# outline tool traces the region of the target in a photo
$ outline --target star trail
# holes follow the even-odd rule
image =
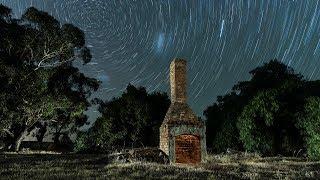
[[[105,99],[120,95],[128,83],[146,87],[148,91],[164,91],[169,93],[169,64],[174,57],[185,58],[188,62],[188,89],[189,103],[199,116],[206,107],[214,102],[218,95],[222,95],[229,91],[233,85],[239,81],[250,79],[248,72],[252,69],[270,60],[275,58],[292,67],[308,79],[319,79],[320,51],[320,6],[318,0],[176,0],[21,0],[0,0],[3,4],[12,8],[15,16],[19,17],[27,7],[34,6],[51,14],[63,23],[68,22],[74,24],[84,30],[88,43],[94,57],[90,64],[80,68],[83,72],[102,81],[102,86],[95,96]]]

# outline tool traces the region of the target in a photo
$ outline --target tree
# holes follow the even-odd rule
[[[213,150],[217,152],[223,151],[227,148],[243,149],[247,151],[259,152],[265,155],[298,155],[302,155],[305,151],[310,158],[319,159],[319,119],[318,115],[320,91],[320,81],[307,81],[300,75],[294,73],[293,69],[277,61],[271,61],[262,66],[258,67],[251,71],[252,77],[249,81],[240,82],[233,87],[232,91],[224,96],[219,96],[216,103],[208,107],[204,112],[207,119],[207,134],[208,144],[212,143]]]
[[[1,4],[0,5],[0,17],[1,19],[10,18],[11,17],[11,13],[13,11],[9,8]]]
[[[237,118],[241,112],[244,103],[243,98],[234,92],[229,93],[224,96],[218,96],[217,102],[207,108],[204,112],[206,119],[206,136],[207,144],[208,148],[210,148],[215,152],[223,152],[229,148],[238,150],[242,150],[242,146],[239,140],[239,135],[238,131],[236,127]]]
[[[300,130],[301,134],[304,138],[305,146],[307,153],[310,158],[319,160],[320,158],[320,97],[311,97],[307,99],[303,112],[297,114],[299,121],[297,122],[297,126],[302,129]]]
[[[240,132],[240,139],[244,144],[245,149],[249,151],[261,152],[265,154],[272,152],[278,152],[272,148],[277,147],[278,143],[277,139],[279,135],[275,117],[276,112],[279,110],[279,102],[277,101],[275,96],[277,95],[275,91],[268,91],[260,93],[245,107],[238,120],[237,125]]]
[[[206,118],[207,134],[207,143],[209,147],[212,147],[215,152],[222,152],[229,148],[240,150],[244,149],[243,148],[240,138],[240,133],[236,123],[243,112],[245,107],[260,93],[266,91],[277,89],[281,92],[279,96],[281,102],[283,101],[285,107],[288,107],[286,113],[282,113],[280,118],[287,119],[284,121],[290,121],[289,119],[293,117],[294,113],[300,110],[306,95],[311,94],[315,94],[315,89],[317,85],[313,83],[314,87],[314,90],[308,89],[304,86],[306,82],[303,80],[301,75],[294,73],[293,69],[275,60],[271,60],[271,61],[250,71],[252,78],[248,81],[239,82],[232,88],[231,92],[223,96],[218,96],[217,102],[207,108],[204,112]],[[228,136],[224,136],[224,134],[228,134]],[[293,111],[293,114],[288,113]]]
[[[157,92],[150,94],[147,93],[145,88],[141,87],[137,88],[129,84],[126,89],[126,91],[119,97],[105,102],[99,101],[99,107],[98,109],[101,115],[96,121],[86,134],[82,134],[77,138],[76,147],[79,150],[83,150],[85,146],[84,144],[88,144],[86,148],[98,149],[106,151],[114,149],[121,149],[126,147],[157,146],[159,138],[159,129],[170,104],[170,100],[166,94]]]
[[[84,64],[88,63],[91,59],[90,51],[85,45],[85,40],[84,33],[78,28],[70,24],[61,25],[55,18],[44,12],[32,7],[26,10],[21,19],[12,19],[10,15],[11,10],[4,6],[0,6],[1,24],[0,29],[1,33],[0,40],[0,79],[2,86],[0,89],[0,95],[1,101],[0,108],[1,134],[4,139],[10,139],[9,145],[14,145],[16,151],[18,150],[21,142],[41,121],[59,130],[55,134],[56,138],[65,133],[60,131],[69,129],[73,130],[85,123],[87,118],[84,114],[84,112],[90,104],[87,99],[91,95],[91,91],[95,91],[99,86],[99,82],[92,78],[88,78],[71,64],[76,60],[82,60]]]
[[[48,87],[50,94],[56,97],[61,96],[61,92],[63,97],[67,98],[68,102],[64,108],[60,108],[56,110],[52,117],[52,121],[49,122],[49,126],[54,130],[53,133],[54,143],[55,141],[58,145],[60,136],[69,132],[75,133],[78,128],[88,123],[87,121],[88,117],[84,113],[90,105],[88,101],[89,96],[91,95],[91,91],[96,90],[99,86],[97,80],[84,76],[84,74],[80,73],[78,69],[74,67],[70,66],[65,67],[63,66],[56,68],[56,70],[50,77],[48,83]]]
[[[245,106],[243,111],[239,117],[238,120],[237,126],[240,132],[240,138],[243,143],[246,150],[251,151],[257,151],[267,155],[275,155],[279,154],[286,155],[291,155],[303,147],[303,143],[302,138],[299,134],[299,127],[295,126],[298,120],[294,115],[300,112],[304,104],[305,99],[310,96],[305,89],[305,81],[293,81],[289,79],[283,82],[282,86],[268,90],[259,92],[250,102],[249,104]]]

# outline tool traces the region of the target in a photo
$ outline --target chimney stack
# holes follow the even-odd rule
[[[178,102],[179,103],[186,103],[187,99],[187,88],[186,67],[186,61],[182,59],[177,59],[177,58],[173,60],[170,65],[170,75],[171,95],[171,99],[172,103]]]
[[[160,139],[159,146],[162,151],[167,154],[171,163],[177,163],[194,164],[206,161],[205,160],[206,152],[206,130],[204,122],[200,121],[198,117],[193,113],[192,109],[188,106],[187,101],[187,84],[186,69],[187,62],[182,59],[174,59],[170,65],[170,74],[171,96],[171,104],[167,112],[162,124],[160,128]]]

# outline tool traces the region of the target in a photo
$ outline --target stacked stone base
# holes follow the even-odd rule
[[[200,127],[193,126],[189,125],[162,125],[160,129],[160,149],[167,154],[171,163],[197,163],[204,162],[206,154],[205,128],[204,126]]]

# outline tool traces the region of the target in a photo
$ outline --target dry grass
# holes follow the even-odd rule
[[[0,175],[1,179],[90,179],[307,179],[315,179],[320,177],[320,162],[310,161],[306,159],[277,157],[263,158],[257,155],[251,154],[211,155],[207,157],[207,162],[196,166],[176,165],[168,165],[144,162],[124,163],[109,163],[107,155],[81,155],[71,154],[67,155],[63,154],[2,154],[0,157]]]
[[[203,164],[203,168],[209,170],[214,171],[218,174],[226,174],[235,175],[240,178],[257,179],[320,179],[320,161],[312,161],[304,158],[286,157],[261,157],[257,154],[238,153],[240,154],[237,154],[211,155],[207,157],[207,162]]]

